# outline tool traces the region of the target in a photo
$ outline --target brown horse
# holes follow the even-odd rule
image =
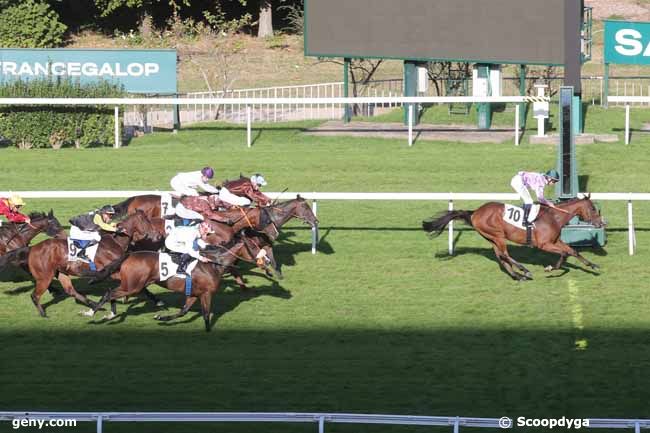
[[[156,320],[169,321],[186,315],[198,298],[201,302],[201,309],[206,331],[210,331],[210,317],[212,296],[218,291],[221,279],[226,270],[238,260],[242,260],[253,263],[268,273],[273,273],[277,265],[272,258],[267,255],[259,256],[261,249],[260,245],[246,236],[237,236],[230,244],[214,247],[216,251],[209,255],[212,263],[203,263],[199,262],[192,272],[192,287],[190,296],[186,297],[185,304],[178,313],[167,316],[155,316]],[[120,264],[119,273],[111,277],[121,280],[117,289],[109,289],[98,304],[84,314],[91,317],[107,302],[127,296],[134,296],[151,284],[156,284],[166,287],[169,291],[185,293],[185,279],[175,276],[160,282],[159,267],[159,252],[140,251],[132,253],[125,259],[118,260]],[[107,319],[114,318],[114,312]],[[105,273],[100,278],[106,277]]]
[[[229,226],[221,223],[210,221],[211,226],[215,229],[215,237],[218,236],[222,243],[228,243],[240,230],[250,228],[264,233],[274,240],[279,236],[279,229],[287,222],[293,218],[297,218],[301,220],[312,227],[317,225],[318,221],[311,208],[304,198],[297,196],[297,198],[265,207],[247,208],[238,208],[222,212],[221,213],[233,221],[233,225]]]
[[[532,275],[529,270],[512,258],[507,251],[506,239],[519,244],[526,244],[526,230],[516,227],[505,222],[503,218],[504,208],[503,203],[489,202],[473,211],[465,211],[461,210],[449,211],[436,219],[423,221],[423,229],[433,236],[440,235],[449,222],[456,219],[462,219],[492,244],[498,261],[513,279],[517,280],[532,279]],[[603,222],[600,215],[588,196],[582,199],[575,199],[557,204],[559,210],[548,207],[542,208],[532,231],[532,246],[547,252],[559,254],[560,258],[555,266],[547,266],[544,270],[548,272],[560,268],[568,256],[574,257],[593,269],[600,269],[597,265],[589,261],[560,239],[561,229],[575,216],[597,227],[603,227]],[[513,271],[512,266],[518,267],[524,274]]]
[[[65,232],[51,210],[48,215],[36,212],[29,215],[31,223],[15,224],[11,223],[0,226],[0,257],[8,252],[19,248],[26,247],[35,236],[44,231],[50,237],[56,237],[65,236]]]
[[[40,302],[41,297],[55,276],[59,280],[66,293],[87,306],[95,305],[83,295],[77,292],[71,282],[70,275],[81,276],[83,272],[90,268],[88,263],[81,261],[68,262],[68,248],[66,239],[47,239],[31,247],[14,250],[2,258],[7,257],[6,263],[23,266],[26,264],[29,271],[37,283],[31,298],[40,315],[46,318],[46,313]],[[149,219],[140,211],[117,224],[123,233],[117,234],[103,234],[95,258],[95,263],[99,269],[103,269],[124,255],[128,247],[132,243],[150,237],[154,239],[158,236]],[[0,263],[0,269],[4,265]]]

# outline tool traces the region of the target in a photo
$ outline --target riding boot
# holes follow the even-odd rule
[[[531,225],[528,219],[532,206],[531,204],[524,204],[523,209],[523,219],[522,223],[526,229],[526,244],[530,246],[531,246]]]
[[[88,248],[97,244],[98,242],[94,240],[91,240],[86,243],[82,246],[77,254],[77,258],[88,261],[89,262],[91,261],[89,257],[87,256],[86,252],[87,248]],[[75,245],[80,246],[80,244],[76,242],[75,241]]]
[[[179,264],[177,270],[177,274],[186,274],[186,271],[187,267],[191,261],[192,257],[188,254],[181,254]]]

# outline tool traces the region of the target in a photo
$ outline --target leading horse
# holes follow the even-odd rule
[[[503,203],[489,202],[473,211],[461,210],[449,211],[435,219],[423,221],[422,228],[432,236],[438,236],[452,220],[461,219],[471,226],[482,236],[491,243],[498,261],[512,278],[518,280],[532,279],[532,275],[529,270],[515,260],[509,255],[506,244],[506,239],[519,244],[526,244],[526,230],[514,226],[504,221],[504,207]],[[560,268],[568,256],[574,257],[593,269],[600,269],[597,265],[589,261],[560,239],[561,230],[573,217],[578,216],[582,220],[599,227],[603,227],[603,222],[599,212],[590,199],[590,194],[583,198],[570,200],[557,205],[559,210],[548,207],[543,207],[534,223],[534,230],[532,230],[532,246],[547,252],[559,254],[560,258],[555,266],[546,266],[545,271],[549,272]],[[523,274],[514,271],[512,266],[521,270]]]

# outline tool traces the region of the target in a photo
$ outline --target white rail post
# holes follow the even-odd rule
[[[408,143],[409,147],[411,147],[413,143],[413,104],[409,104],[408,111]]]
[[[102,426],[103,418],[101,414],[100,414],[97,419],[96,428],[96,432],[98,433],[102,433],[103,425]]]
[[[628,102],[625,107],[625,144],[628,145],[630,140],[630,106]]]
[[[320,416],[318,422],[318,432],[320,433],[324,433],[325,416]]]
[[[247,119],[247,145],[250,149],[252,143],[251,136],[251,108],[248,104],[246,107]]]
[[[316,250],[318,241],[319,234],[318,236],[318,225],[316,224],[312,229],[312,254],[316,254]],[[315,217],[316,215],[317,217],[317,201],[313,199],[312,204],[312,211]]]
[[[515,108],[515,145],[519,147],[519,131],[520,127],[519,110],[519,104],[517,104]]]
[[[635,433],[640,433],[640,424],[637,420],[637,422],[635,422]]]
[[[453,255],[454,253],[454,239],[453,220],[449,222],[448,229],[448,249],[449,255]],[[454,204],[452,199],[450,199],[448,204],[448,208],[449,212],[453,211],[454,207]]]
[[[115,106],[114,109],[114,148],[118,148],[120,147],[119,126],[119,106]]]
[[[454,424],[453,433],[459,433],[459,424],[460,420],[459,417],[456,417]]]
[[[633,209],[632,200],[628,200],[628,204],[627,208],[628,212],[628,240],[629,254],[630,256],[634,255],[635,249],[635,232],[633,220]]]

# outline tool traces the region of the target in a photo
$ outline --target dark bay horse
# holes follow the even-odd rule
[[[81,261],[68,262],[68,252],[67,239],[63,239],[47,239],[31,247],[21,248],[9,253],[2,259],[7,258],[6,262],[15,265],[26,266],[36,282],[31,298],[40,315],[46,317],[45,311],[40,303],[40,298],[55,277],[59,280],[66,293],[85,305],[95,305],[83,295],[76,292],[69,275],[80,276],[90,268],[88,263]],[[123,256],[131,243],[150,237],[155,239],[158,235],[148,218],[141,212],[137,212],[117,225],[124,232],[120,234],[103,234],[99,244],[95,260],[98,269],[102,269],[114,263]],[[0,270],[4,263],[0,262]]]
[[[29,215],[31,221],[30,224],[25,223],[19,224],[10,223],[0,226],[0,256],[10,251],[27,246],[32,239],[40,233],[44,232],[50,237],[65,237],[65,232],[51,210],[48,214],[34,212]]]
[[[261,247],[246,236],[237,236],[229,244],[216,246],[214,252],[209,255],[212,263],[203,263],[199,262],[192,272],[192,290],[190,296],[186,297],[185,304],[178,313],[167,316],[155,316],[156,320],[169,321],[186,315],[198,298],[201,302],[201,309],[206,331],[210,331],[210,319],[212,296],[218,291],[222,277],[226,270],[238,260],[242,260],[253,263],[268,273],[273,273],[278,265],[266,255],[259,256]],[[120,281],[120,285],[115,289],[109,289],[98,304],[84,315],[92,316],[107,302],[127,296],[134,296],[151,284],[157,284],[165,287],[171,291],[185,293],[185,279],[174,276],[164,281],[160,281],[159,268],[159,252],[140,251],[132,253],[121,262],[118,275],[111,276]],[[101,278],[107,276],[105,272]],[[115,316],[111,315],[109,319]]]
[[[510,225],[503,220],[504,208],[503,203],[489,202],[473,211],[456,210],[447,212],[436,219],[423,221],[423,229],[433,236],[440,235],[450,221],[457,219],[463,220],[472,227],[482,236],[491,243],[498,261],[513,279],[519,280],[532,279],[532,275],[529,270],[512,258],[507,251],[506,239],[519,244],[526,244],[526,230]],[[584,199],[575,199],[557,204],[558,210],[548,207],[543,207],[534,223],[534,230],[532,230],[532,242],[533,246],[544,251],[561,255],[559,261],[553,266],[547,266],[544,270],[548,272],[560,268],[568,256],[574,257],[593,269],[600,269],[597,265],[589,261],[560,239],[561,229],[575,216],[597,227],[603,227],[603,222],[599,213],[587,194]],[[521,270],[524,274],[513,271],[512,265]]]

